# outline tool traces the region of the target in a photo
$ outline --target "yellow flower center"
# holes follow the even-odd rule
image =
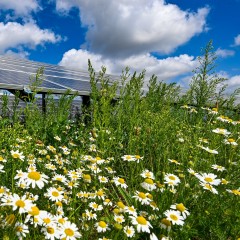
[[[144,217],[140,216],[136,218],[136,220],[138,223],[139,224],[143,225],[147,225],[147,221]]]
[[[203,179],[207,182],[213,182],[213,179],[209,177],[207,177]]]
[[[101,190],[100,189],[97,193],[98,196],[103,196],[104,194],[105,193]]]
[[[94,208],[98,208],[98,204],[95,203],[91,206]]]
[[[33,180],[37,181],[41,178],[41,174],[39,172],[33,171],[29,173],[28,174],[28,178],[32,179]]]
[[[146,197],[145,193],[141,192],[139,192],[138,195],[140,198],[145,199]]]
[[[59,196],[59,192],[55,191],[53,191],[52,194],[52,196],[57,197]]]
[[[180,204],[178,204],[176,205],[176,209],[180,211],[180,212],[184,212],[186,208],[185,207],[181,202]]]
[[[54,232],[54,228],[50,227],[47,227],[47,232],[50,234],[54,234],[55,230]]]
[[[169,175],[169,179],[172,180],[176,180],[176,177],[171,175],[170,177]]]
[[[67,237],[68,236],[74,236],[74,231],[72,229],[68,228],[67,227],[64,231]]]
[[[5,192],[4,188],[0,188],[0,194],[4,193]]]
[[[14,153],[13,152],[12,157],[16,159],[16,158],[20,158],[20,154],[16,153]]]
[[[91,176],[88,174],[84,174],[83,177],[85,180],[91,180]]]
[[[240,195],[240,191],[236,189],[232,190],[232,194],[233,193],[236,195]]]
[[[126,156],[127,161],[128,160],[132,159],[132,156],[128,155],[129,156]]]
[[[171,222],[165,218],[164,217],[161,221],[161,223],[167,226],[171,226]]]
[[[0,161],[3,161],[4,159],[1,155],[0,157]]]
[[[17,226],[16,229],[17,232],[22,232],[23,230],[24,229],[20,226]]]
[[[106,228],[107,224],[103,221],[101,221],[97,224],[102,228]]]
[[[40,212],[37,206],[33,206],[32,208],[31,206],[31,211],[28,212],[29,214],[34,216],[35,215],[39,215],[39,211]]]
[[[123,178],[119,178],[118,181],[119,183],[124,184],[125,182]]]
[[[152,179],[148,178],[147,179],[146,178],[144,182],[148,184],[153,185],[154,183]]]
[[[117,205],[118,207],[123,209],[125,206],[122,202],[118,202]]]
[[[51,219],[49,218],[45,218],[43,219],[44,223],[49,224],[51,221]]]
[[[21,200],[17,200],[15,204],[16,206],[20,208],[24,208],[25,206],[25,202]]]
[[[179,220],[178,219],[178,216],[174,215],[175,214],[170,214],[170,218],[175,221]]]

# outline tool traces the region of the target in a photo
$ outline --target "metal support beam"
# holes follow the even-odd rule
[[[46,113],[46,94],[44,93],[42,93],[42,112],[45,113]]]

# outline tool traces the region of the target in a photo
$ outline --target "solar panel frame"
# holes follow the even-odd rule
[[[62,94],[68,92],[68,94],[74,94],[82,96],[89,96],[91,91],[90,78],[88,72],[74,69],[67,68],[62,66],[54,65],[43,63],[31,61],[24,59],[19,59],[10,57],[5,55],[0,57],[0,88],[4,89],[8,89],[24,90],[24,88],[30,88],[31,83],[30,78],[36,77],[37,70],[43,66],[44,70],[42,85],[37,90],[40,94],[41,92],[45,93],[49,92],[58,94]],[[117,79],[117,76],[107,75],[110,80],[109,84]],[[3,81],[3,74],[8,81]],[[96,84],[100,87],[100,83]],[[18,83],[15,79],[18,78]],[[96,77],[98,76],[96,73]]]

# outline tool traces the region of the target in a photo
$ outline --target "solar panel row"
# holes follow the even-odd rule
[[[36,72],[40,67],[44,67],[44,77],[41,85],[38,91],[44,93],[50,92],[55,93],[64,93],[68,90],[71,90],[71,92],[83,96],[89,95],[91,89],[89,75],[87,71],[74,70],[61,66],[42,63],[30,61],[25,59],[18,59],[7,56],[0,56],[0,88],[4,89],[8,89],[23,90],[28,88],[31,84],[30,78],[36,76]],[[112,81],[116,80],[116,76],[109,76]]]

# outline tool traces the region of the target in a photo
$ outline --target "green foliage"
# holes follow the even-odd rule
[[[57,99],[50,92],[46,97],[46,113],[37,107],[36,94],[25,110],[25,120],[23,125],[16,117],[14,124],[0,120],[0,166],[0,239],[18,239],[16,223],[25,223],[28,228],[25,239],[45,239],[52,229],[45,227],[55,227],[55,223],[62,235],[66,233],[72,234],[70,225],[67,231],[63,231],[65,225],[60,222],[73,223],[84,239],[128,239],[123,227],[132,226],[135,230],[132,239],[149,239],[149,234],[153,233],[160,239],[164,236],[173,239],[196,239],[200,240],[211,239],[238,239],[240,235],[239,195],[240,195],[239,183],[240,165],[238,160],[240,155],[239,142],[239,117],[237,113],[222,108],[216,109],[205,108],[201,109],[186,105],[178,105],[182,102],[178,86],[158,81],[155,76],[150,78],[147,90],[143,92],[143,87],[146,80],[145,72],[130,74],[128,67],[122,74],[118,82],[112,83],[104,68],[97,74],[89,62],[89,70],[91,82],[90,104],[77,121],[70,121],[71,104],[75,96],[67,93]],[[15,195],[28,197],[42,212],[41,218],[47,213],[54,218],[53,225],[46,224],[40,220],[35,226],[31,223],[32,215],[28,221],[29,209],[21,214],[12,199]],[[184,217],[182,225],[172,223],[174,218],[168,217],[170,228],[163,224],[166,217],[166,211],[175,207],[181,217],[184,205],[190,214]],[[139,222],[143,223],[147,221],[151,224],[150,233],[137,229],[133,221],[134,215],[126,211],[129,207],[134,208]],[[43,179],[45,173],[48,177],[41,188],[27,183],[25,179],[39,181],[39,173]],[[96,225],[100,222],[110,227],[104,232],[100,232]],[[207,104],[210,98],[204,99],[201,95],[195,98],[202,104]],[[55,217],[59,217],[60,213],[64,219],[56,223]],[[145,186],[145,182],[154,184],[154,189]],[[116,221],[116,216],[125,218],[122,223]],[[195,96],[204,91],[204,83],[200,92],[195,91]],[[60,200],[53,200],[57,195],[59,190]],[[48,195],[51,188],[55,188],[53,194]],[[213,96],[219,100],[221,93]],[[98,210],[91,206],[96,202]],[[138,200],[140,195],[145,204]],[[167,182],[167,174],[172,174]],[[147,170],[151,172],[147,174],[142,174]],[[171,181],[179,179],[177,184]],[[177,204],[181,204],[182,208],[177,208]],[[215,174],[206,176],[203,174]]]
[[[213,50],[212,41],[210,41],[202,51],[203,55],[198,57],[199,65],[194,71],[194,75],[190,84],[190,88],[187,94],[189,98],[190,103],[196,105],[197,107],[201,107],[209,105],[213,103],[217,103],[221,101],[223,97],[223,93],[227,86],[225,83],[227,79],[218,76],[214,71],[216,66],[215,63],[216,58],[216,54]]]

